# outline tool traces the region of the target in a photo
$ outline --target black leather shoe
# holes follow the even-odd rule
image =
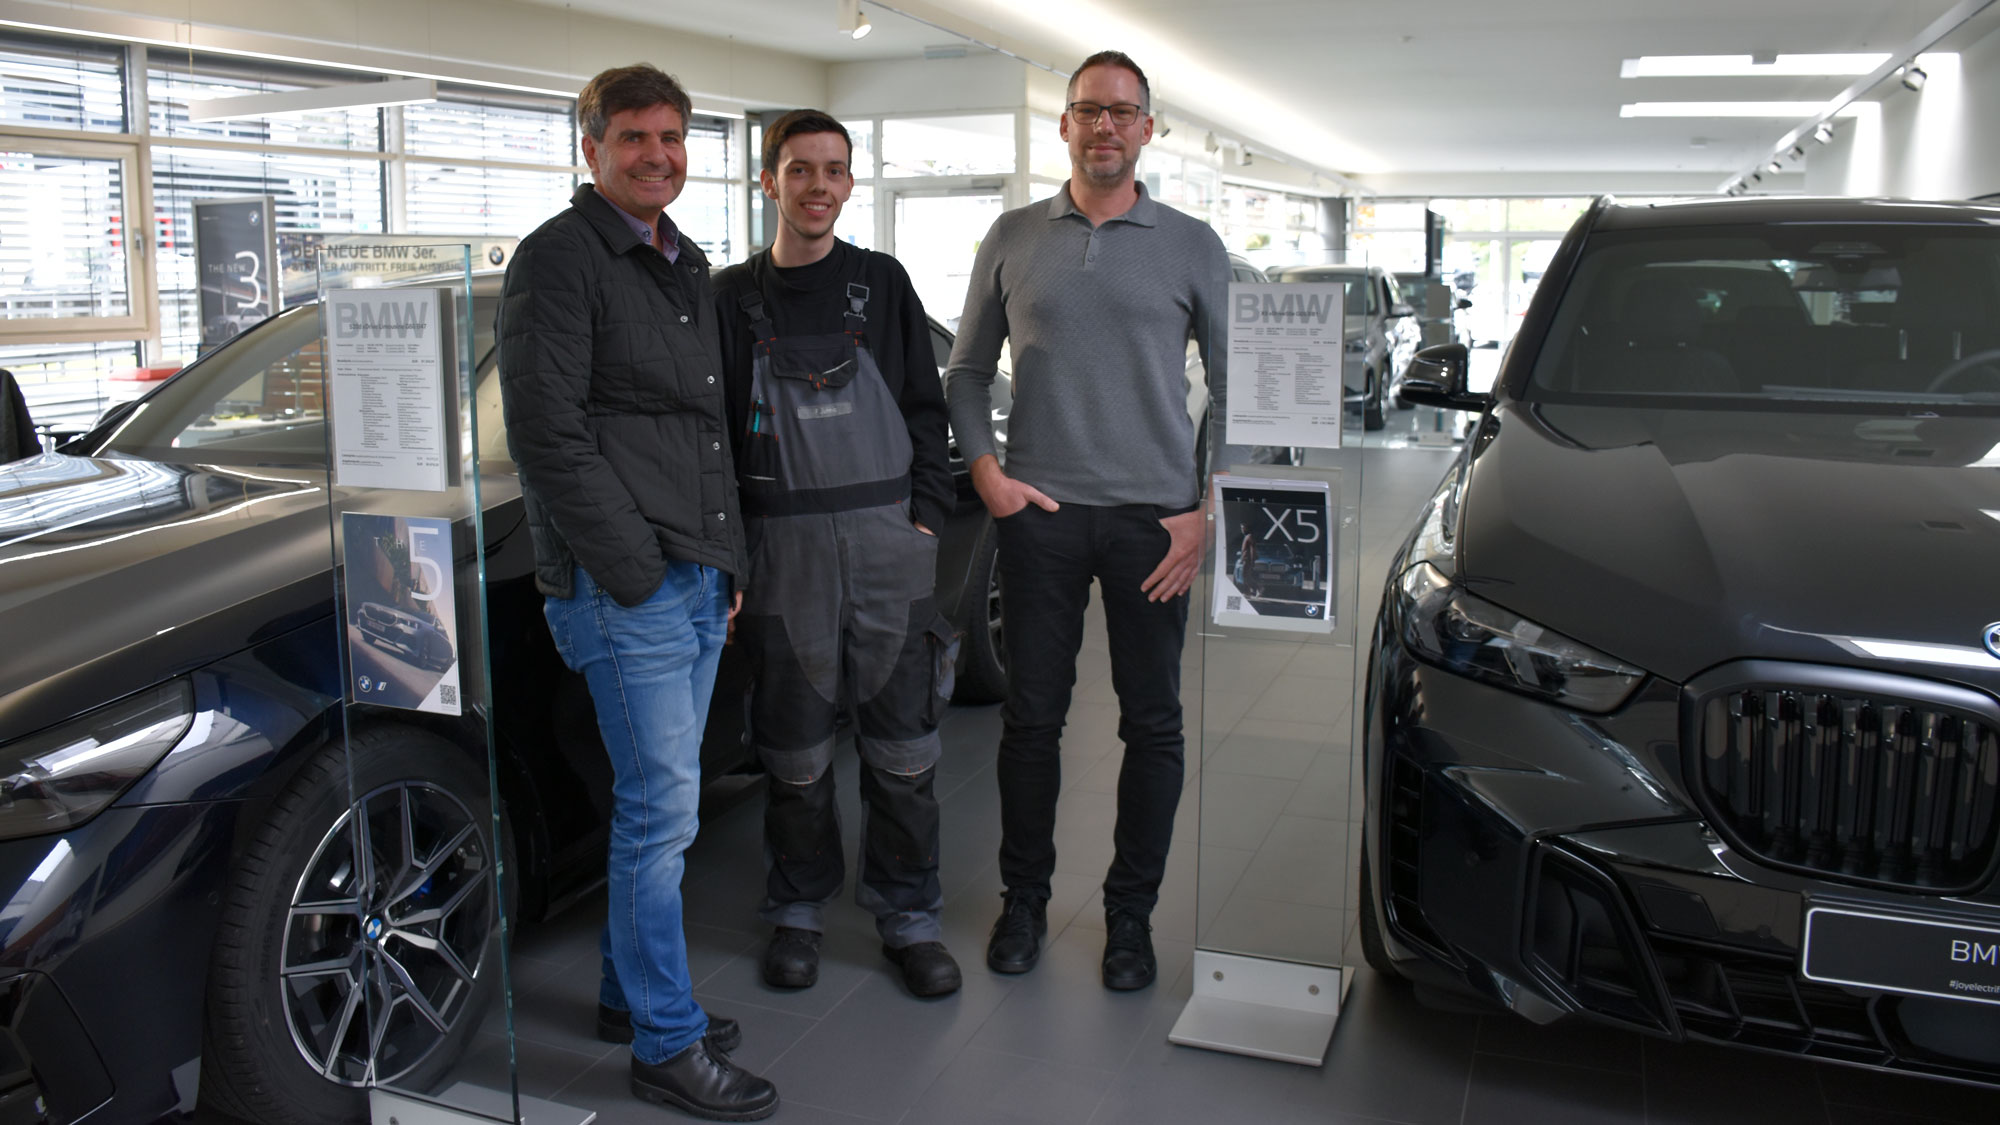
[[[987,963],[993,971],[1010,974],[1024,973],[1032,969],[1038,961],[1041,942],[1047,931],[1046,901],[1010,893],[1004,896],[1003,911],[992,928],[987,951]]]
[[[959,990],[962,982],[961,972],[955,960],[942,943],[933,941],[916,943],[903,947],[891,947],[885,944],[882,948],[885,957],[898,966],[907,989],[917,997],[933,997],[946,995]]]
[[[634,1095],[646,1101],[670,1105],[696,1117],[724,1121],[752,1121],[770,1116],[778,1108],[778,1096],[773,1084],[733,1063],[727,1055],[712,1049],[707,1036],[660,1063],[649,1064],[633,1058],[631,1065],[631,1085]]]
[[[629,1011],[615,1008],[599,1003],[597,1017],[597,1037],[606,1043],[628,1044],[634,1040]],[[740,1025],[735,1019],[710,1013],[707,1036],[713,1045],[726,1053],[732,1052],[740,1045],[742,1036]]]
[[[1150,924],[1147,918],[1134,912],[1118,911],[1107,915],[1108,936],[1102,963],[1102,977],[1105,988],[1116,990],[1134,990],[1144,988],[1153,983],[1157,969],[1156,960],[1150,937]]]
[[[801,989],[812,986],[817,981],[821,933],[790,927],[777,927],[762,962],[762,976],[766,983],[776,988]]]

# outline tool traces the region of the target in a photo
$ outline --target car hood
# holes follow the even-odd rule
[[[104,699],[70,698],[63,684],[89,679],[100,697],[106,682],[134,690],[262,638],[247,631],[274,634],[323,612],[332,595],[324,473],[181,466],[150,461],[48,454],[0,467],[0,637],[0,741]],[[253,613],[225,614],[220,611],[253,602],[263,603]]]
[[[2000,419],[1512,405],[1496,412],[1497,431],[1477,448],[1467,475],[1458,563],[1466,586],[1496,603],[1649,671],[1683,682],[1706,668],[1741,657],[1852,664],[2000,689],[2000,664],[1981,647],[1984,629],[2000,612]]]

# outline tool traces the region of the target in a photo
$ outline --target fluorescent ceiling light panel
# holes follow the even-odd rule
[[[236,96],[218,99],[196,99],[189,102],[190,120],[200,122],[245,118],[259,118],[332,109],[357,109],[431,102],[437,99],[437,82],[429,79],[400,79],[396,80]]]
[[[1773,101],[1710,101],[1706,102],[1640,102],[1623,104],[1620,108],[1620,117],[1725,118],[1811,118],[1825,111],[1827,102]],[[1851,106],[1843,109],[1835,116],[1854,116]]]
[[[1751,55],[1707,55],[1647,56],[1623,59],[1621,66],[1621,78],[1659,77],[1810,76],[1856,76],[1868,74],[1890,58],[1887,54],[1844,53],[1840,54],[1779,54],[1771,64],[1757,64]]]

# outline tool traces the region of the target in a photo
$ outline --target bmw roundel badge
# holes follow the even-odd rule
[[[2000,658],[2000,622],[1996,622],[1986,626],[1983,631],[1982,638],[1984,646],[1988,652]]]

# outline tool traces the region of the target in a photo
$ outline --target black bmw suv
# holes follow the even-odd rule
[[[1698,1039],[1975,1082],[2000,1083],[2000,599],[1989,586],[2000,573],[2000,208],[1891,201],[1768,199],[1589,208],[1555,255],[1492,394],[1468,393],[1461,345],[1426,349],[1406,373],[1408,399],[1480,412],[1474,432],[1393,563],[1374,634],[1366,696],[1366,823],[1360,929],[1368,961],[1381,972],[1486,998],[1540,1023],[1577,1016],[1677,1039]]]

